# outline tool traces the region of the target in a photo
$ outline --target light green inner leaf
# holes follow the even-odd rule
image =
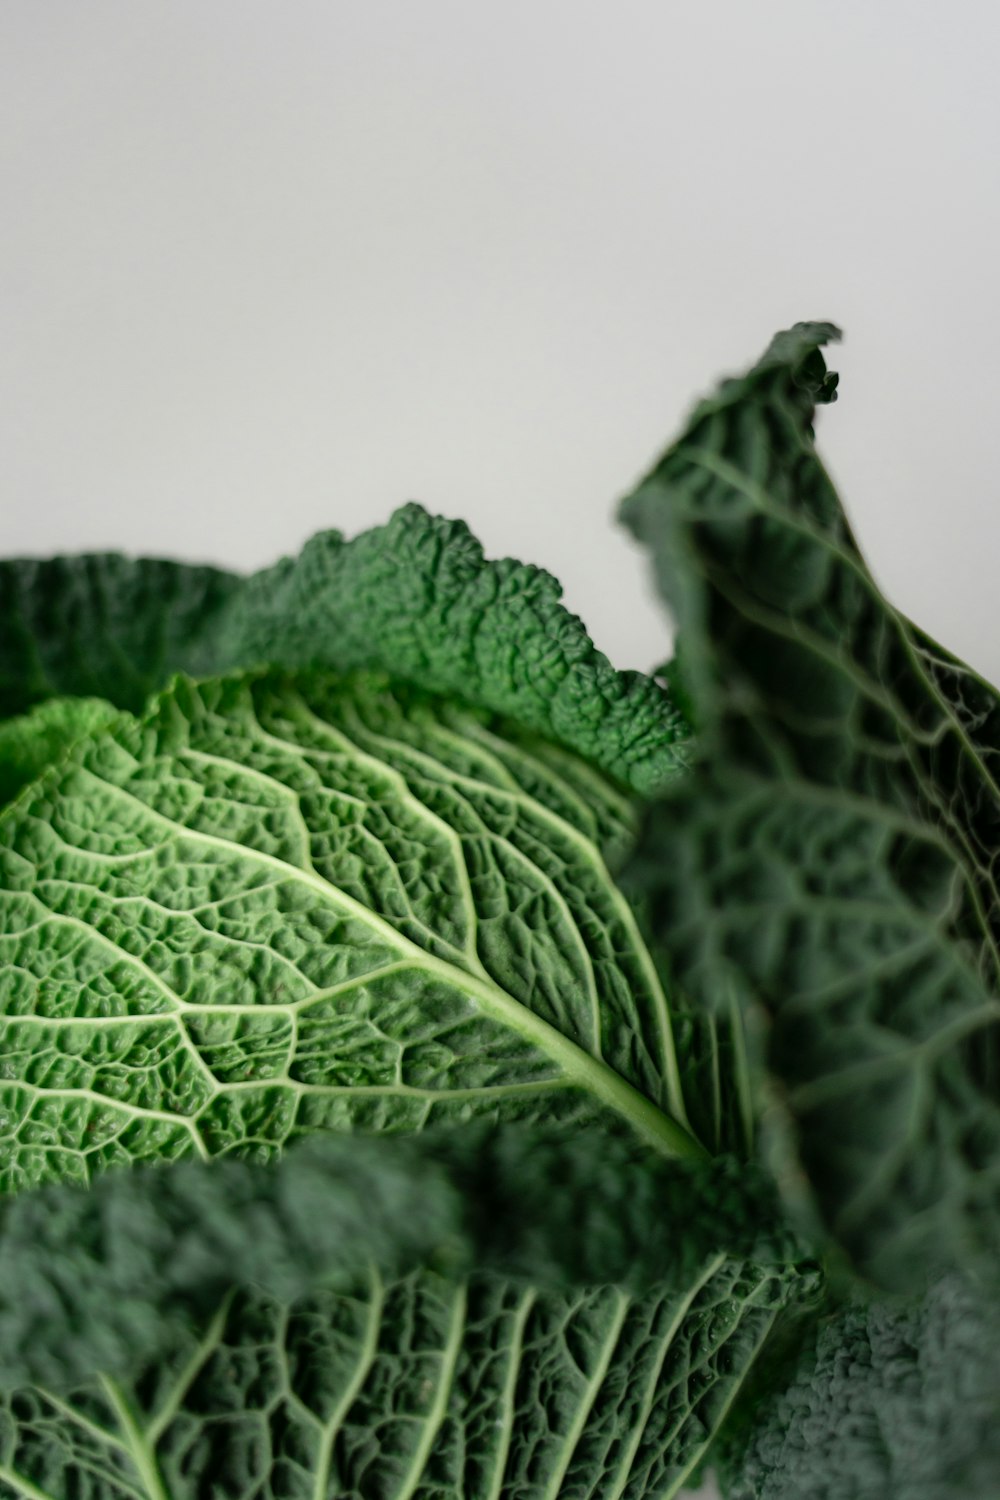
[[[144,718],[91,740],[0,823],[3,1106],[7,1138],[0,1178],[7,1192],[52,1178],[83,1180],[105,1166],[195,1153],[274,1152],[299,1135],[322,1129],[412,1131],[448,1121],[608,1118],[668,1153],[700,1153],[688,1131],[667,1002],[631,911],[608,873],[601,846],[621,848],[633,816],[627,799],[592,770],[566,777],[559,755],[498,735],[483,717],[392,690],[379,678],[337,683],[268,675],[195,684],[180,679]]]

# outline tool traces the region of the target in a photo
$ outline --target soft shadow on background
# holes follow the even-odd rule
[[[316,528],[364,529],[409,497],[469,521],[492,555],[513,554],[548,566],[617,665],[647,667],[663,657],[668,629],[647,591],[642,561],[609,519],[612,503],[671,435],[694,395],[758,354],[774,330],[800,318],[830,318],[845,325],[841,403],[821,417],[820,442],[881,580],[904,611],[988,675],[1000,678],[1000,636],[994,617],[1000,512],[995,504],[999,97],[995,84],[1000,18],[996,6],[761,0],[699,7],[649,0],[603,5],[510,0],[503,7],[425,0],[421,4],[174,0],[154,9],[115,0],[9,0],[0,13],[0,168],[6,228],[0,246],[0,440],[5,468],[0,551],[7,554],[114,548],[255,567],[293,550]]]

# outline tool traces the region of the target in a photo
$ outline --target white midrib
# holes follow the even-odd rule
[[[450,987],[460,989],[487,1015],[522,1034],[553,1060],[568,1080],[580,1086],[627,1121],[647,1143],[662,1154],[677,1157],[705,1157],[705,1149],[674,1119],[667,1115],[606,1064],[587,1052],[491,981],[448,964],[411,942],[383,919],[348,894],[329,884],[313,870],[303,869],[275,856],[174,822],[125,789],[105,780],[88,768],[80,768],[110,794],[135,804],[146,817],[183,839],[256,863],[314,891],[326,905],[338,906],[377,933],[388,946],[409,957],[412,966],[439,979]]]
[[[549,826],[561,838],[572,844],[606,889],[617,916],[627,931],[650,993],[656,1013],[663,1053],[662,1059],[671,1111],[684,1127],[688,1125],[669,1011],[662,985],[645,943],[642,939],[634,913],[613,880],[598,848],[575,826],[543,803],[533,801],[513,782],[509,788],[489,788]],[[444,765],[414,746],[366,728],[365,733],[377,743],[398,747],[400,752],[427,766],[430,779],[483,790],[475,780]],[[469,725],[470,738],[479,742],[483,754],[489,754],[504,774],[509,774],[483,742],[491,737],[479,726]],[[434,732],[454,742],[459,738],[445,726],[436,724]],[[512,754],[521,754],[515,746],[506,746]],[[408,793],[418,807],[423,803]],[[358,754],[366,755],[359,747]]]

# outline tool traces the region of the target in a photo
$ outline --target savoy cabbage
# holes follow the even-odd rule
[[[1000,705],[992,689],[892,609],[872,582],[814,446],[814,410],[837,392],[821,352],[833,326],[800,323],[708,401],[623,507],[679,625],[678,658],[654,678],[613,670],[540,569],[487,560],[466,527],[411,506],[354,540],[323,532],[297,557],[246,579],[212,568],[103,555],[0,563],[0,1500],[667,1500],[713,1464],[728,1500],[991,1500],[1000,1490],[995,1264],[1000,1232]]]

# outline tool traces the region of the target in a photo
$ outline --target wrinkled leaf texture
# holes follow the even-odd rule
[[[226,1158],[267,1165],[297,1142],[324,1132],[417,1133],[431,1126],[582,1130],[692,1166],[706,1157],[690,1131],[669,1006],[633,915],[608,872],[633,837],[634,801],[591,764],[492,713],[444,702],[379,675],[263,672],[197,682],[180,677],[137,719],[126,713],[70,750],[0,816],[0,1086],[6,1194],[112,1179],[130,1168]],[[339,1259],[337,1287],[292,1289],[257,1275],[205,1305],[221,1274],[196,1236],[194,1281],[149,1302],[116,1282],[121,1324],[105,1328],[108,1369],[70,1389],[39,1365],[0,1411],[0,1494],[7,1500],[116,1499],[316,1500],[326,1497],[670,1496],[702,1460],[747,1368],[799,1279],[785,1262],[734,1255],[739,1196],[697,1236],[688,1205],[674,1271],[648,1286],[596,1285],[584,1266],[565,1287],[530,1280],[538,1245],[512,1278],[513,1253],[497,1267],[379,1266],[373,1241],[354,1270]],[[143,1209],[140,1183],[56,1241],[98,1245],[101,1265],[117,1264],[98,1230]],[[35,1283],[43,1318],[72,1304],[73,1267],[38,1254]],[[134,1318],[161,1356],[137,1369],[121,1354]],[[46,1344],[10,1334],[11,1380],[26,1349],[44,1361]],[[159,1220],[145,1226],[171,1267],[178,1245]],[[267,1245],[265,1205],[251,1201],[250,1234]],[[74,1326],[87,1352],[82,1302]],[[240,1258],[222,1255],[237,1282]]]
[[[390,1281],[429,1265],[445,1276],[490,1272],[538,1289],[565,1291],[615,1284],[632,1295],[688,1291],[725,1246],[730,1258],[769,1268],[777,1287],[793,1265],[812,1277],[801,1247],[782,1224],[769,1182],[730,1159],[680,1160],[660,1156],[590,1127],[577,1131],[478,1126],[461,1132],[429,1130],[410,1137],[316,1134],[266,1164],[235,1156],[208,1163],[191,1160],[102,1174],[89,1186],[55,1184],[19,1194],[0,1205],[0,1390],[36,1383],[57,1392],[72,1388],[97,1370],[119,1379],[172,1353],[192,1325],[206,1324],[233,1287],[250,1285],[284,1303],[353,1281],[373,1268]],[[657,1219],[685,1233],[649,1234]]]
[[[887,1500],[994,1500],[1000,1468],[1000,1330],[994,1298],[970,1281],[954,1274],[941,1277],[919,1299],[873,1300],[857,1298],[818,1321],[805,1341],[788,1379],[747,1412],[722,1449],[723,1492],[731,1500]]]
[[[173,684],[140,720],[122,717],[22,795],[0,822],[0,903],[5,986],[2,1045],[9,1077],[17,1080],[13,1119],[45,1108],[50,1097],[78,1100],[48,1144],[17,1130],[0,1179],[7,1190],[117,1162],[251,1147],[264,1155],[315,1129],[401,1130],[470,1119],[583,1119],[602,1111],[669,1152],[701,1153],[687,1127],[668,1004],[629,907],[614,886],[601,850],[627,840],[632,806],[614,785],[559,750],[497,736],[484,717],[365,676],[348,681],[265,674]]]
[[[805,1203],[866,1274],[888,1285],[917,1285],[936,1264],[993,1263],[1000,1230],[1000,1004],[998,1000],[1000,707],[993,689],[918,631],[885,600],[864,562],[814,445],[814,407],[836,393],[820,350],[837,332],[827,324],[802,324],[778,338],[760,363],[698,406],[681,437],[624,505],[624,519],[651,551],[661,589],[677,615],[684,681],[698,726],[699,766],[683,788],[651,809],[633,868],[674,981],[698,1006],[723,1012],[738,1003],[748,1018],[755,1064],[772,1080],[764,1100],[771,1154],[792,1199]]]
[[[649,677],[615,670],[560,601],[561,588],[546,571],[510,560],[489,561],[464,523],[431,516],[414,503],[397,510],[388,523],[346,541],[336,530],[319,533],[297,555],[245,579],[217,568],[108,554],[0,561],[0,718],[18,716],[40,700],[64,696],[101,698],[136,713],[175,671],[202,677],[265,664],[293,668],[323,666],[342,672],[364,667],[378,669],[432,691],[513,717],[523,726],[564,744],[639,791],[647,792],[682,766],[685,723],[667,695]]]

